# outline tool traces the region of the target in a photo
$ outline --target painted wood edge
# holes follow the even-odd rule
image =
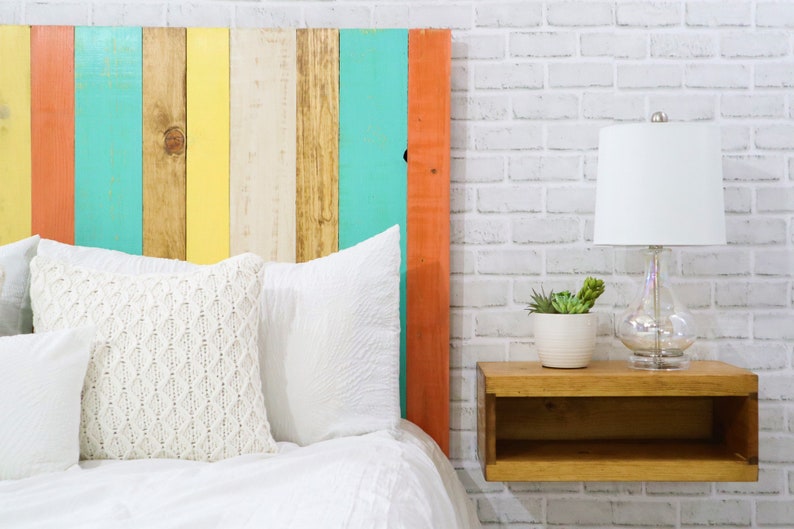
[[[449,30],[415,30],[409,30],[408,125],[408,234],[407,264],[408,270],[407,318],[407,418],[421,427],[433,437],[446,454],[449,450],[449,228],[450,217],[449,198],[451,38]]]
[[[30,38],[31,92],[31,232],[42,237],[68,244],[74,244],[74,29],[70,26],[32,26]]]
[[[229,28],[187,28],[187,71],[186,75],[187,107],[186,202],[186,256],[189,261],[201,264],[215,263],[229,256],[229,145],[230,132],[229,111]]]
[[[186,120],[186,30],[182,28],[143,28],[143,251],[144,255],[158,257],[184,260],[186,256],[186,164],[185,160]]]
[[[0,144],[0,174],[2,178],[0,189],[0,245],[27,237],[31,234],[31,122],[30,118],[31,98],[30,73],[30,28],[26,26],[0,26],[0,126],[3,130],[3,140]]]
[[[141,84],[142,80],[141,27],[75,27],[75,244],[102,247],[134,254],[142,253],[142,105]]]
[[[230,87],[231,92],[230,213],[230,246],[232,255],[250,251],[268,260],[294,263],[296,253],[296,31],[292,29],[237,29],[231,32]]]
[[[407,117],[408,31],[404,29],[371,30],[343,29],[340,33],[340,109],[339,132],[339,248],[346,248],[364,240],[396,224],[400,226],[401,263],[400,302],[401,337],[400,344],[400,399],[403,416],[406,410],[406,271],[407,167],[403,156],[407,145]]]
[[[337,29],[323,28],[319,29],[298,29],[297,34],[297,61],[296,222],[296,262],[307,261],[333,253],[338,250],[338,162],[339,34]]]

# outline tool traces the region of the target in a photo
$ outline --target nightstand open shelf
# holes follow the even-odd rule
[[[718,362],[694,362],[689,370],[673,372],[630,371],[623,362],[594,362],[587,369],[565,370],[544,368],[533,362],[494,362],[478,364],[478,451],[486,480],[495,481],[755,481],[758,473],[757,377],[749,371]]]

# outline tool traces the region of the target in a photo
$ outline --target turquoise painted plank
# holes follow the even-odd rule
[[[403,157],[407,144],[407,111],[408,31],[401,29],[383,30],[340,30],[339,205],[339,249],[349,247],[395,224],[400,224],[402,261],[400,293],[401,329],[401,408],[405,414],[405,346],[406,268],[407,166]]]
[[[142,254],[142,30],[137,27],[76,27],[75,35],[75,244],[109,248],[135,254]]]

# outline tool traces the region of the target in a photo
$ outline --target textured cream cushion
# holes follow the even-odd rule
[[[0,291],[0,336],[7,336],[32,332],[32,317],[29,293],[29,263],[36,254],[38,244],[40,239],[39,235],[35,235],[0,247],[0,267],[4,272],[5,280]]]
[[[365,433],[394,426],[399,418],[399,300],[400,234],[398,225],[393,227],[357,245],[306,263],[268,263],[265,268],[260,331],[260,363],[268,417],[275,439],[304,445],[328,438]],[[39,244],[38,255],[53,257],[89,268],[131,274],[191,272],[204,267],[182,261],[129,255],[118,251],[68,245],[44,239]]]
[[[399,353],[400,333],[399,300],[400,265],[399,228],[395,226],[382,233],[340,252],[302,264],[268,263],[265,270],[262,322],[260,341],[264,350],[262,372],[272,431],[276,439],[305,445],[329,438],[361,434],[394,427],[400,418],[399,387]]]
[[[93,328],[77,328],[45,333],[0,337],[0,433],[0,479],[18,479],[41,473],[64,470],[78,462],[79,453],[80,396],[94,334]]]
[[[257,339],[262,260],[249,253],[185,274],[130,275],[97,271],[39,255],[31,264],[31,295],[36,329],[42,331],[94,324],[97,331],[83,389],[80,452],[83,459],[173,458],[214,461],[241,454],[276,451],[276,446],[270,434],[258,372]]]

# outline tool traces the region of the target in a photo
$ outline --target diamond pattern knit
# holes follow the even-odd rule
[[[262,260],[250,253],[187,274],[155,274],[134,276],[100,272],[40,256],[31,263],[31,293],[36,331],[42,331],[89,325],[96,325],[96,336],[83,388],[80,436],[81,459],[173,458],[214,461],[246,453],[272,452],[277,450],[269,429],[259,375],[257,341]]]

